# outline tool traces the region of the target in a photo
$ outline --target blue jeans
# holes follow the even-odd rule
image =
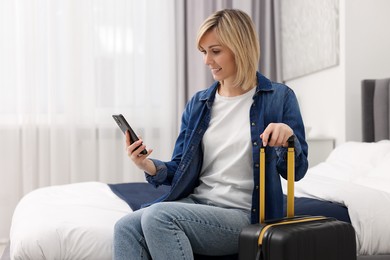
[[[238,242],[239,234],[242,228],[250,223],[250,215],[242,210],[234,209],[228,209],[196,203],[191,198],[186,198],[178,201],[157,203],[129,214],[118,221],[115,226],[114,233],[113,259],[133,260],[134,259],[149,259],[162,260],[169,259],[173,260],[178,259],[193,259],[193,254],[212,255],[226,255],[238,253]]]

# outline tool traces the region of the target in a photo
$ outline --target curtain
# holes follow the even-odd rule
[[[206,0],[196,0],[198,1],[185,0],[182,8],[177,10],[177,17],[181,19],[184,25],[182,31],[185,37],[184,46],[184,80],[186,88],[185,96],[188,100],[194,93],[211,85],[214,81],[208,68],[203,63],[202,56],[197,49],[196,44],[196,37],[198,29],[202,22],[215,11],[227,8],[235,8],[240,9],[248,13],[254,22],[259,35],[261,54],[259,65],[259,71],[264,75],[274,81],[281,82],[282,78],[281,73],[281,60],[280,35],[280,14],[279,0],[216,0],[212,1]]]
[[[0,196],[0,240],[8,239],[12,213],[17,203],[23,195],[40,187],[87,181],[98,181],[108,183],[144,181],[144,174],[134,167],[125,152],[124,137],[110,115],[122,113],[141,137],[147,146],[154,149],[152,157],[169,160],[177,133],[177,124],[179,106],[177,101],[182,90],[177,90],[180,80],[176,75],[177,68],[175,0],[150,0],[146,1],[128,0],[30,0],[1,0],[0,5]]]

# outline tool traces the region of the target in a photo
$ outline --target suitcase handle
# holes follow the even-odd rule
[[[294,212],[294,193],[295,171],[295,160],[294,139],[294,135],[288,138],[287,159],[287,183],[288,181],[287,190],[287,217],[294,217],[295,213]],[[264,224],[265,220],[265,147],[261,144],[260,153],[260,175],[259,203],[260,215],[259,222]]]

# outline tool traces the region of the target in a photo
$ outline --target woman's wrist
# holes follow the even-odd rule
[[[156,175],[157,171],[156,167],[153,162],[152,160],[148,159],[147,159],[143,162],[145,163],[143,167],[141,169],[148,174],[153,176]]]

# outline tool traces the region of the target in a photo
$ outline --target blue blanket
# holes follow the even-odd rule
[[[138,210],[144,204],[149,203],[154,201],[169,191],[170,187],[168,186],[160,186],[156,188],[152,185],[148,183],[122,183],[118,184],[108,184],[111,189],[117,196],[125,201],[130,207],[134,211]]]

